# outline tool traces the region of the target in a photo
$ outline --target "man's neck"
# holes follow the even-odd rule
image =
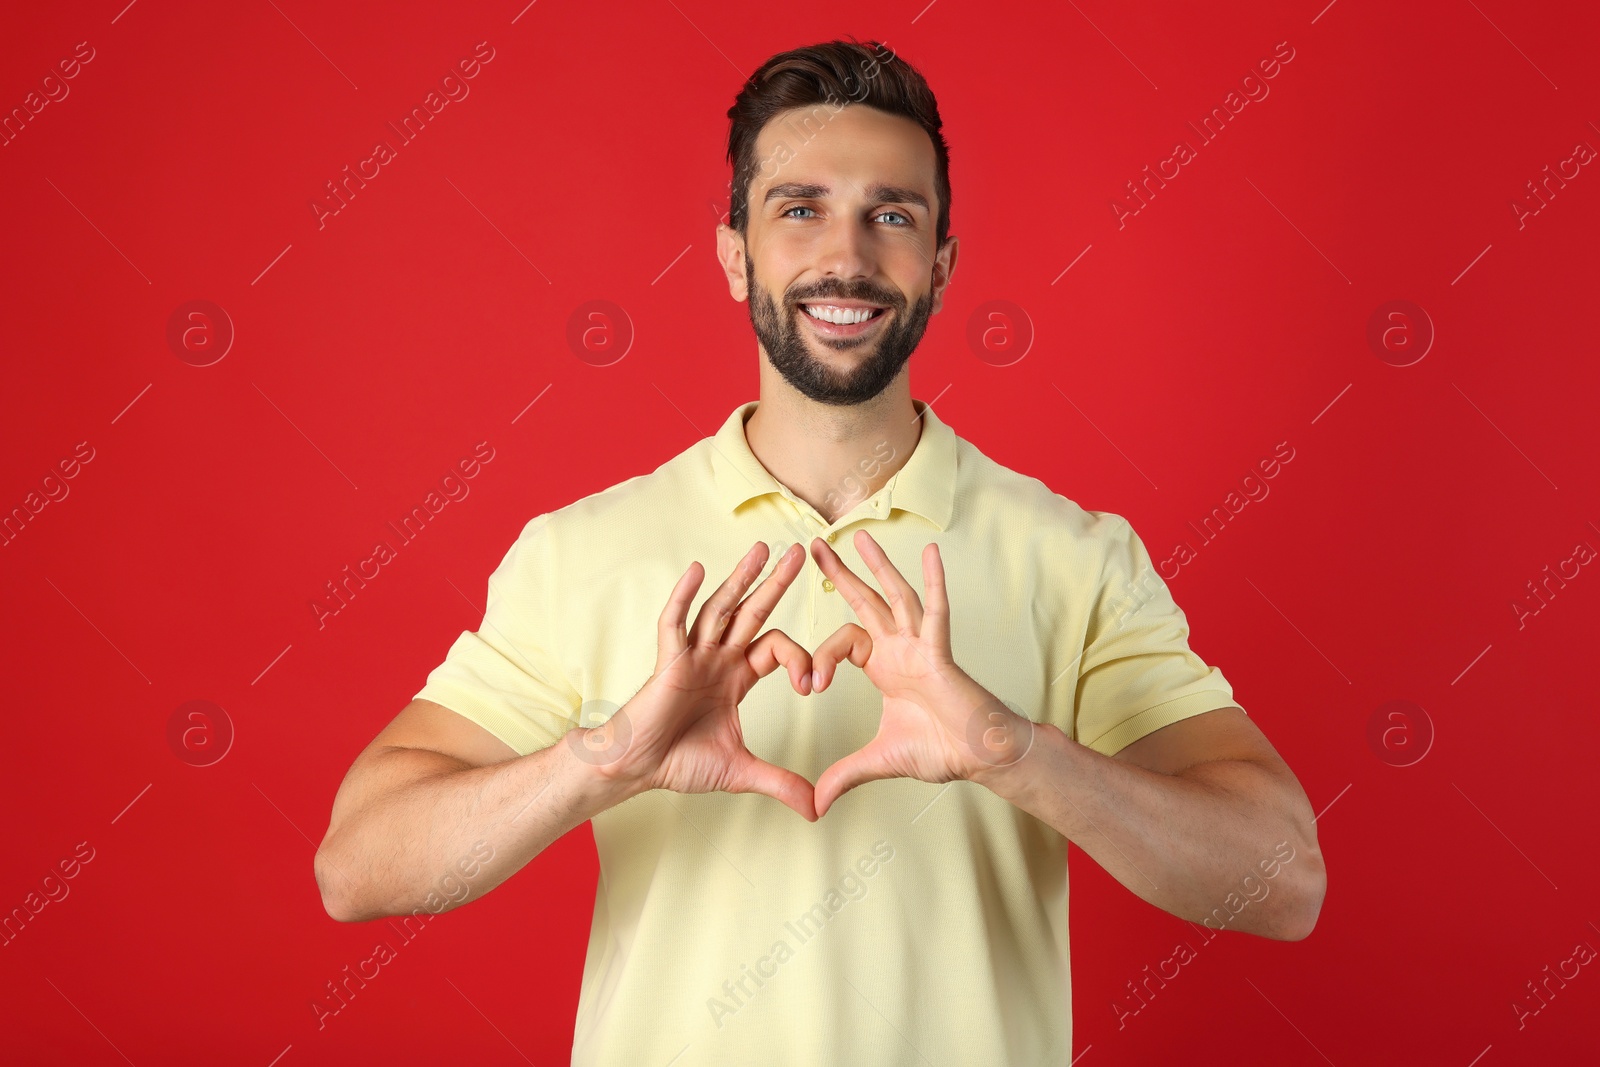
[[[814,402],[781,380],[769,384],[764,373],[759,405],[745,423],[746,440],[754,456],[777,480],[831,524],[884,486],[905,464],[920,440],[922,421],[910,397],[908,377],[904,373],[887,390],[865,404],[841,407]]]

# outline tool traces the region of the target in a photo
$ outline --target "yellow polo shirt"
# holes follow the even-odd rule
[[[857,786],[814,824],[762,794],[644,792],[591,820],[601,868],[575,1028],[573,1064],[642,1067],[713,1065],[1065,1065],[1071,1048],[1066,839],[1046,824],[974,783],[890,780]],[[920,592],[922,548],[937,540],[945,566],[956,663],[1009,706],[1108,756],[1161,726],[1234,703],[1231,685],[1187,647],[1188,626],[1128,522],[1113,513],[1085,511],[1038,480],[998,465],[915,400],[923,425],[912,455],[886,486],[831,524],[772,477],[749,450],[743,425],[758,403],[739,405],[718,430],[655,469],[530,520],[491,578],[482,629],[461,634],[417,695],[456,710],[524,755],[557,742],[571,727],[597,725],[635,694],[655,669],[657,620],[674,585],[694,559],[707,570],[689,620],[757,539],[773,547],[766,571],[789,543],[825,536],[852,570],[875,584],[851,537],[865,527]],[[757,683],[740,707],[749,750],[814,782],[825,768],[875,736],[882,698],[858,669],[844,663],[826,693],[800,697],[781,668]],[[809,556],[768,622],[809,649],[856,616]],[[893,458],[886,443],[863,454],[862,471]],[[536,946],[537,921],[517,935]]]

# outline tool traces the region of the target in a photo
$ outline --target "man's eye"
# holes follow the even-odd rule
[[[913,225],[912,219],[903,213],[896,211],[885,211],[880,213],[874,218],[881,218],[885,216],[893,216],[902,221],[892,224],[897,227]],[[797,205],[783,211],[781,217],[796,217],[791,212],[802,211],[815,211],[811,207],[803,205]]]

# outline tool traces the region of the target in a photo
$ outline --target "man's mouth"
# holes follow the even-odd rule
[[[838,337],[857,335],[873,328],[873,324],[884,316],[886,308],[860,305],[854,306],[818,302],[814,303],[802,303],[800,307],[805,317],[817,331],[827,336]]]

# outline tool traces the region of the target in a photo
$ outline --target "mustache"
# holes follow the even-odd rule
[[[902,309],[903,301],[900,295],[869,288],[841,289],[831,288],[824,291],[814,291],[793,295],[789,301],[794,307],[806,303],[819,303],[830,299],[849,300],[860,300],[898,310]]]

